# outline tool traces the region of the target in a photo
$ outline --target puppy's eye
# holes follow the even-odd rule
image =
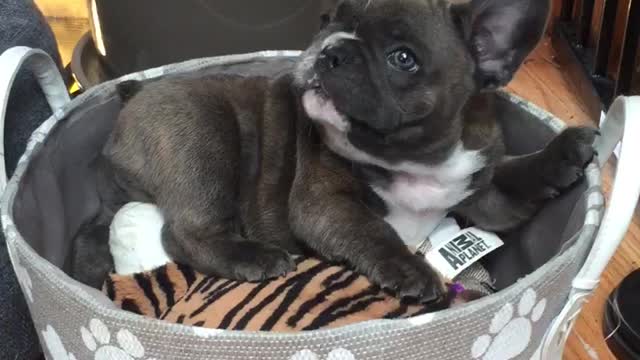
[[[387,59],[388,64],[392,67],[398,70],[406,72],[416,72],[419,68],[417,60],[415,55],[410,49],[406,48],[402,48],[392,52],[388,54]]]

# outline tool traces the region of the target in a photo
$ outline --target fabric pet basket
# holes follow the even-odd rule
[[[46,356],[50,359],[280,359],[284,360],[419,359],[560,359],[566,338],[582,306],[597,285],[603,270],[626,232],[640,192],[640,175],[631,155],[640,153],[640,98],[619,98],[611,108],[596,145],[599,156],[588,168],[584,182],[568,193],[551,202],[525,227],[503,237],[507,246],[486,259],[486,266],[496,279],[498,293],[459,307],[403,320],[376,320],[340,328],[292,334],[251,333],[205,329],[161,322],[119,310],[102,293],[84,286],[66,275],[73,236],[84,221],[97,212],[98,200],[93,184],[97,178],[90,164],[102,147],[121,106],[115,92],[115,84],[128,79],[152,80],[161,77],[227,73],[276,75],[291,69],[299,52],[273,51],[194,60],[141,72],[99,85],[71,101],[53,64],[44,52],[24,47],[8,49],[0,58],[0,115],[4,118],[9,90],[18,68],[26,67],[36,74],[54,113],[33,135],[16,173],[6,186],[2,202],[2,223],[13,265],[30,308]],[[538,150],[564,126],[562,122],[527,102],[505,92],[499,95],[500,119],[509,152],[515,155]],[[606,210],[600,186],[600,170],[625,132],[612,195]],[[6,178],[2,175],[0,185],[4,187]]]

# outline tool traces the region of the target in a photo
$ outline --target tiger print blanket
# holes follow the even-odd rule
[[[402,318],[426,313],[435,309],[422,305],[407,305],[371,284],[366,278],[342,267],[331,265],[314,259],[298,260],[297,270],[285,277],[260,283],[245,283],[199,274],[187,267],[175,264],[169,264],[147,273],[125,276],[113,274],[107,279],[103,291],[122,309],[175,323],[211,328],[257,331],[292,332],[336,327],[368,320]],[[470,300],[474,295],[464,293],[456,298],[461,302]]]

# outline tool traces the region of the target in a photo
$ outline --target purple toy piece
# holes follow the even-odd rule
[[[465,291],[465,289],[463,285],[461,283],[457,282],[449,285],[451,291],[456,295],[458,295]]]

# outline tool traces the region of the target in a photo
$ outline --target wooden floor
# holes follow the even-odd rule
[[[34,0],[41,11],[46,17],[48,22],[56,36],[62,59],[63,65],[67,65],[71,60],[72,55],[75,45],[82,35],[89,30],[88,9],[87,11],[86,0]]]
[[[602,277],[600,286],[582,312],[570,337],[565,354],[565,359],[615,359],[604,342],[604,336],[602,326],[602,318],[603,310],[609,294],[626,275],[639,267],[640,255],[640,212],[636,209],[635,216],[627,234],[622,244]],[[574,93],[574,85],[567,78],[562,68],[557,65],[554,58],[554,52],[549,39],[545,39],[526,62],[510,85],[508,89],[546,109],[560,118],[570,125],[595,125],[593,121],[588,118],[584,104]],[[613,169],[613,164],[605,168],[603,184],[607,197],[610,191]]]
[[[575,95],[574,86],[566,77],[562,68],[556,63],[553,49],[546,38],[526,62],[507,89],[546,109],[571,125],[579,125],[583,124],[596,125],[587,115],[583,102]],[[622,245],[609,266],[596,293],[584,309],[569,340],[565,354],[565,359],[614,359],[605,344],[602,329],[602,313],[607,296],[626,274],[637,268],[640,260],[640,214],[637,210],[631,226]],[[70,60],[73,48],[76,42],[88,28],[88,22],[86,18],[85,2],[80,0],[38,0],[36,1],[47,16],[58,39],[61,54],[66,63]],[[607,194],[610,190],[612,169],[611,165],[605,172],[604,188]]]

